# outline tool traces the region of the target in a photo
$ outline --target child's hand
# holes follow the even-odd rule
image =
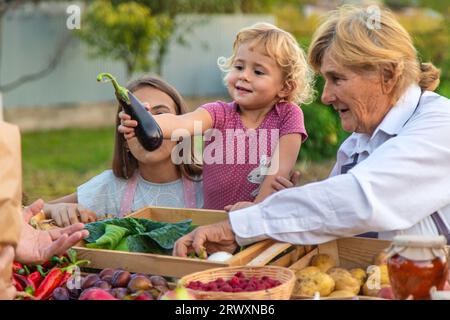
[[[130,139],[134,137],[135,137],[135,132],[134,128],[139,124],[136,120],[131,120],[131,116],[127,114],[123,111],[122,111],[120,112],[119,112],[118,116],[121,121],[121,125],[119,125],[118,130],[119,132],[124,134],[125,139],[129,140]],[[151,112],[151,106],[146,102],[142,102],[143,106],[147,109],[147,111]]]
[[[56,204],[45,204],[43,210],[45,214],[47,219],[53,219],[58,227],[66,227],[75,224],[79,222],[85,223],[94,222],[98,219],[95,213],[84,208],[78,204],[74,203],[58,203]]]
[[[273,182],[272,181],[271,187],[276,191],[285,190],[283,189],[294,187],[297,185],[300,179],[300,172],[298,171],[294,171],[291,176],[289,180],[281,176],[277,176]]]
[[[129,140],[130,139],[134,137],[135,137],[135,131],[134,129],[137,125],[137,121],[133,120],[131,120],[131,116],[127,114],[123,111],[122,111],[118,114],[120,121],[121,119],[121,124],[119,125],[118,130],[120,133],[124,134],[125,139]]]
[[[1,249],[0,250],[0,300],[13,300],[16,294],[16,290],[12,282],[12,281],[5,279],[5,274],[10,274],[6,268],[10,269],[12,265],[14,258],[14,250],[11,245],[5,246],[0,245]]]

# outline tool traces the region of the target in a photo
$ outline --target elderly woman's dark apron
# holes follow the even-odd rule
[[[439,214],[435,211],[431,216],[431,217],[440,235],[446,236],[447,241],[450,246],[450,230],[449,230]],[[359,154],[357,152],[353,157],[351,163],[346,164],[342,165],[340,174],[345,174],[351,169],[358,163]],[[378,238],[378,232],[368,232],[363,234],[357,235],[359,237]],[[423,90],[413,113],[404,124],[403,127],[405,126],[414,115],[418,109],[423,92]]]

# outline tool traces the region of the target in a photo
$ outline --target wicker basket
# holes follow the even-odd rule
[[[211,269],[187,275],[180,279],[178,285],[184,286],[193,281],[209,282],[221,278],[228,280],[232,278],[236,272],[241,272],[248,278],[254,276],[258,278],[266,276],[281,282],[281,285],[268,289],[248,292],[215,292],[186,289],[198,299],[203,300],[286,300],[290,299],[295,283],[295,275],[293,271],[287,268],[275,266],[249,267],[242,266],[240,267],[226,267]]]

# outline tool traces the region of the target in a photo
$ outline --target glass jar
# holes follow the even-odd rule
[[[446,238],[442,236],[423,236],[401,235],[395,237],[391,246],[388,250],[388,269],[391,285],[396,299],[405,299],[409,298],[418,299],[430,299],[430,290],[434,287],[438,290],[442,290],[447,280],[448,274],[448,264],[446,244]]]

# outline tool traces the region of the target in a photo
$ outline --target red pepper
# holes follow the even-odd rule
[[[13,273],[18,273],[20,269],[21,270],[23,269],[23,265],[21,263],[14,261],[13,264]]]
[[[16,274],[14,274],[13,277],[13,284],[18,292],[22,292],[24,289],[23,285],[16,279]]]
[[[13,278],[16,284],[16,289],[19,291],[30,291],[34,292],[36,289],[35,283],[31,281],[26,277],[22,275],[17,274],[13,274]]]
[[[40,272],[38,271],[36,271],[32,273],[26,278],[30,281],[33,282],[36,288],[39,287],[40,283],[42,282],[43,278]]]
[[[72,273],[67,271],[64,274],[59,286],[61,286],[65,285],[68,280],[69,280],[72,275]]]
[[[46,277],[42,282],[35,292],[35,297],[40,300],[44,300],[49,298],[52,294],[54,289],[58,287],[60,283],[64,276],[64,272],[59,268],[55,268],[50,271]]]

